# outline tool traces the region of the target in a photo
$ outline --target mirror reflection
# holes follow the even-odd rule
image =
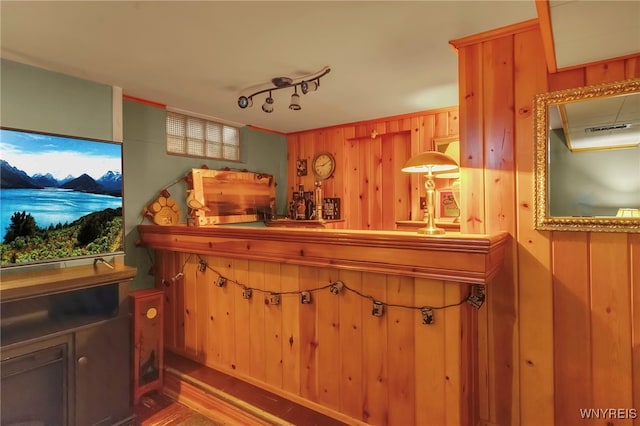
[[[604,230],[640,232],[640,152],[640,79],[618,83],[574,89],[540,95],[536,99],[536,229],[577,230]]]

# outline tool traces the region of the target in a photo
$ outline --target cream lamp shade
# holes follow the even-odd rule
[[[426,151],[412,157],[407,161],[402,169],[403,172],[418,173],[422,173],[451,171],[458,168],[456,161],[451,157],[445,154],[435,151]]]

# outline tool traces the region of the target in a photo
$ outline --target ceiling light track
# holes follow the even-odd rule
[[[593,127],[585,128],[585,132],[588,133],[593,133],[606,131],[617,130],[622,130],[631,128],[632,124],[630,123],[624,123],[620,124],[615,124],[599,126]]]
[[[238,99],[238,106],[243,109],[253,106],[253,97],[266,93],[269,93],[261,109],[266,113],[270,113],[274,111],[272,92],[278,90],[288,88],[293,88],[294,92],[291,97],[289,108],[293,110],[301,110],[300,97],[298,93],[298,86],[303,95],[317,90],[320,84],[320,79],[326,75],[332,70],[328,67],[325,67],[314,76],[313,74],[309,77],[305,77],[296,84],[290,77],[276,77],[271,80],[273,87],[261,90],[246,96],[240,96]]]

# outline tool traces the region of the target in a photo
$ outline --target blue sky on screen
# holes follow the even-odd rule
[[[62,179],[70,175],[76,178],[84,173],[97,180],[109,171],[121,173],[122,164],[121,157],[122,146],[117,143],[94,141],[39,134],[1,129],[0,134],[0,159],[6,161],[12,166],[24,171],[29,175],[50,173],[57,179]]]

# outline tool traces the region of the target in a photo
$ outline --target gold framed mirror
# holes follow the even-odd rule
[[[569,89],[537,95],[535,99],[535,230],[626,232],[640,232],[640,78],[613,83]]]

